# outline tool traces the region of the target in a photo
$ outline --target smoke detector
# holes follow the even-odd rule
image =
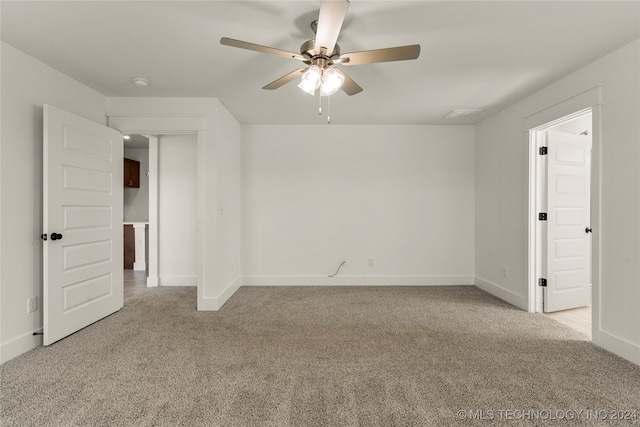
[[[135,85],[142,87],[146,87],[150,85],[150,83],[148,79],[142,78],[136,77],[138,78],[133,78],[132,80]]]

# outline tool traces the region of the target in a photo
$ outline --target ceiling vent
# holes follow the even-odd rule
[[[477,109],[454,109],[442,116],[442,119],[448,119],[469,118],[473,116],[474,116],[482,111],[483,110]]]

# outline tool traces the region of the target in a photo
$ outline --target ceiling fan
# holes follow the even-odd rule
[[[338,64],[348,66],[384,62],[417,59],[420,52],[420,44],[418,44],[342,54],[337,41],[349,4],[349,0],[322,0],[318,20],[312,22],[311,26],[316,35],[315,39],[304,42],[300,48],[300,53],[296,53],[225,37],[221,37],[220,44],[295,59],[304,63],[308,67],[300,68],[266,85],[262,89],[273,90],[301,76],[301,81],[298,87],[313,96],[316,89],[320,89],[320,96],[328,96],[341,89],[350,96],[362,92],[362,88],[341,70],[333,66]]]

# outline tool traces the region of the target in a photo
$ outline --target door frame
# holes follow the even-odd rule
[[[537,140],[532,133],[536,128],[584,110],[591,109],[592,115],[592,153],[591,176],[591,222],[593,230],[592,237],[592,343],[599,345],[600,341],[600,300],[601,266],[601,179],[602,116],[603,100],[603,90],[604,84],[600,83],[558,101],[526,116],[523,119],[523,131],[526,135],[529,153],[529,197],[528,222],[528,312],[536,313],[536,298],[538,273],[536,259],[538,243],[536,238],[538,230],[537,214],[535,210],[537,205],[538,169]]]
[[[206,242],[205,191],[206,181],[204,163],[205,141],[205,115],[107,115],[107,126],[118,130],[124,134],[138,134],[149,138],[150,150],[149,167],[150,171],[149,204],[149,274],[147,282],[148,287],[162,286],[158,278],[159,266],[158,229],[158,150],[159,137],[165,135],[177,135],[192,134],[196,135],[198,156],[196,165],[197,183],[197,255],[197,283],[198,307],[204,291],[204,255],[207,248]],[[151,144],[155,145],[155,150],[151,150]]]
[[[148,268],[147,287],[155,287],[159,286],[159,267],[158,230],[158,146],[159,136],[153,135],[144,135],[149,141],[149,177],[149,199],[148,208],[149,212],[148,219],[149,224],[148,237],[148,260],[149,258]]]

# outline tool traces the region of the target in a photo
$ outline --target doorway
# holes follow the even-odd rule
[[[125,186],[133,182],[124,192],[124,218],[125,298],[143,292],[147,287],[168,286],[197,286],[198,280],[197,249],[198,236],[197,231],[197,135],[189,133],[141,135],[130,134],[125,143],[125,170],[127,162],[136,162],[135,170],[139,169],[131,181],[125,180]],[[127,250],[135,252],[135,262],[127,263]],[[127,232],[131,235],[129,243],[131,247],[127,249]]]
[[[149,276],[147,280],[147,287],[160,286],[160,279],[158,272],[159,247],[158,242],[158,182],[157,178],[158,156],[158,142],[160,137],[170,135],[190,135],[195,138],[196,162],[193,168],[196,174],[196,238],[197,244],[195,257],[197,269],[194,281],[193,275],[189,280],[197,287],[197,310],[202,311],[220,309],[220,298],[207,295],[204,285],[208,278],[214,274],[214,266],[205,262],[209,253],[215,253],[211,245],[215,246],[215,219],[206,214],[216,203],[216,195],[207,197],[208,176],[205,165],[209,159],[213,159],[214,148],[205,142],[212,140],[212,133],[207,133],[205,122],[207,115],[148,114],[144,115],[130,113],[107,115],[108,126],[124,134],[141,134],[149,137],[150,151],[150,178],[149,247]],[[146,105],[153,110],[166,108],[172,111],[177,107],[173,101],[150,98],[138,106]]]
[[[131,134],[124,134],[124,198],[123,202],[124,242],[124,300],[141,293],[147,289],[147,279],[149,271],[149,220],[150,202],[149,195],[150,191],[149,138],[143,135]]]
[[[592,276],[591,179],[593,116],[590,107],[529,130],[531,154],[530,183],[531,198],[530,209],[530,239],[534,240],[529,262],[535,275],[530,280],[530,294],[533,298],[530,311],[544,313],[591,338],[592,320]]]

